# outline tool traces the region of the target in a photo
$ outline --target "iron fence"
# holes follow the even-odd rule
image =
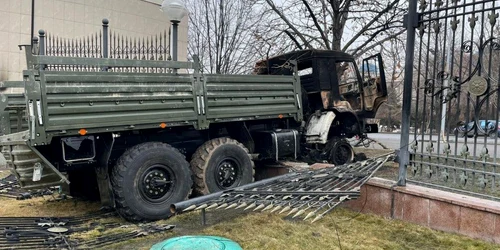
[[[34,39],[35,48],[33,52],[38,55],[61,57],[96,58],[130,59],[139,60],[171,60],[169,42],[171,37],[167,29],[155,35],[140,38],[128,36],[110,30],[108,19],[103,19],[102,24],[102,30],[96,32],[80,38],[65,38],[51,33],[47,33],[43,30],[39,30],[39,38]],[[104,68],[86,66],[52,65],[46,65],[44,70],[57,71],[99,71],[104,70],[118,72],[137,72],[164,73],[169,69],[159,68],[117,67],[109,68]]]
[[[500,199],[499,147],[500,125],[499,119],[500,105],[500,27],[498,23],[500,2],[489,0],[466,1],[462,0],[419,0],[411,0],[407,17],[408,35],[408,47],[406,67],[406,91],[403,110],[404,117],[402,145],[402,150],[408,149],[409,155],[401,154],[400,185],[407,181],[492,199]],[[409,133],[409,126],[416,127],[415,133]]]

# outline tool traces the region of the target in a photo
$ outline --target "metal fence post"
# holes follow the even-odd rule
[[[415,44],[415,28],[418,27],[417,0],[409,0],[409,9],[408,13],[405,17],[405,21],[407,32],[406,54],[403,97],[402,116],[402,133],[400,142],[399,161],[399,169],[398,186],[405,186],[406,184],[407,167],[409,164],[410,156],[409,147],[410,131],[409,131],[411,119],[411,108],[412,94],[413,72],[414,52]]]
[[[38,37],[33,37],[32,42],[33,46],[32,48],[32,52],[34,55],[38,55],[39,53],[39,42],[38,44],[39,40]]]
[[[39,45],[39,52],[38,54],[42,56],[45,55],[45,31],[43,30],[39,30],[39,38],[40,36]],[[45,65],[38,65],[40,66],[40,70],[44,70],[45,69]]]
[[[103,32],[103,46],[102,44],[103,52],[103,58],[108,58],[109,54],[108,50],[109,46],[108,34],[109,20],[105,18],[102,20]]]
[[[103,58],[108,58],[109,56],[109,35],[108,37],[109,20],[105,18],[102,20],[103,32],[102,43],[102,48]],[[104,71],[108,71],[109,67],[105,67],[101,69]]]
[[[178,31],[179,21],[172,21],[172,28],[173,26],[172,33],[172,45],[172,58],[174,62],[178,61]],[[174,68],[173,71],[174,74],[176,74],[178,69]]]

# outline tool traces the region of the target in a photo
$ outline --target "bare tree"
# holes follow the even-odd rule
[[[388,100],[381,108],[377,114],[377,118],[381,119],[381,123],[390,127],[391,128],[396,125],[400,125],[401,120],[402,96],[403,89],[404,59],[404,42],[399,39],[392,39],[387,46],[382,47],[382,52],[385,56],[386,61],[385,68],[387,77],[388,91]]]
[[[339,50],[349,52],[354,55],[358,56],[404,33],[403,25],[404,7],[400,5],[400,0],[280,0],[259,0],[269,8],[268,15],[274,16],[273,26],[289,38],[289,42],[294,44],[298,48]]]
[[[251,0],[188,0],[188,7],[190,11],[188,54],[192,55],[198,55],[204,66],[204,71],[208,73],[227,74],[232,74],[249,73],[251,68],[259,58],[260,51],[256,51],[257,47],[255,46],[258,39],[256,32],[259,19],[257,13],[254,9],[255,3]]]

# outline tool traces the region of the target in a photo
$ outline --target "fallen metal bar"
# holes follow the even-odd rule
[[[318,191],[274,191],[244,190],[236,190],[231,193],[240,194],[251,194],[272,195],[338,195],[342,196],[349,195],[355,195],[359,194],[359,192],[349,191],[324,191],[326,192]]]
[[[256,182],[241,186],[237,188],[223,191],[191,199],[173,204],[169,207],[172,213],[177,213],[182,211],[189,207],[211,201],[220,197],[224,194],[237,190],[250,189],[264,184],[268,184],[278,180],[294,176],[298,174],[295,172],[279,176],[273,177],[262,181]]]

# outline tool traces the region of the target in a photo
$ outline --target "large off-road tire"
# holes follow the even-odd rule
[[[255,167],[248,150],[244,145],[233,139],[227,138],[219,138],[208,141],[200,146],[193,155],[191,162],[191,167],[194,174],[194,192],[199,195],[204,195],[236,187],[253,182],[255,172],[254,167]]]
[[[132,221],[148,221],[168,218],[171,214],[169,207],[172,203],[178,202],[186,199],[191,192],[192,186],[192,174],[189,165],[184,156],[178,150],[167,144],[156,142],[149,142],[137,145],[129,149],[118,159],[117,163],[113,169],[111,178],[116,205],[118,213],[127,220]]]
[[[353,147],[344,139],[333,139],[327,144],[331,144],[329,145],[330,151],[330,156],[329,158],[331,163],[335,165],[342,165],[346,164],[351,163],[354,161],[355,157],[355,153]]]

